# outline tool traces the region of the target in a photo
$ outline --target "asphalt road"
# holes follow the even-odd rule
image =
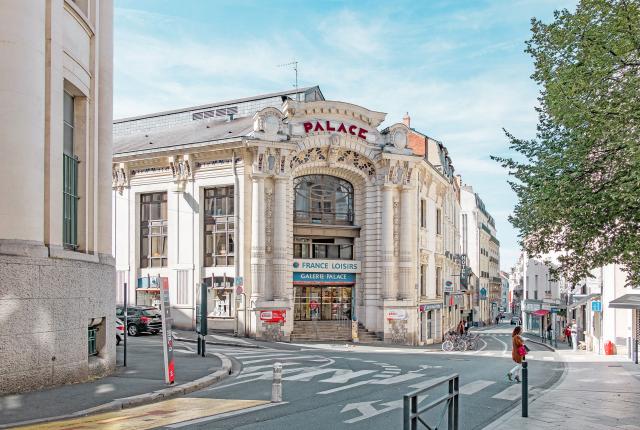
[[[481,333],[479,351],[448,354],[420,349],[334,345],[306,345],[270,344],[269,348],[260,350],[237,348],[215,347],[216,351],[225,353],[234,359],[235,375],[221,384],[189,395],[194,398],[269,400],[271,395],[272,368],[275,361],[283,364],[283,403],[263,405],[253,409],[172,424],[163,428],[208,429],[278,429],[383,429],[402,428],[402,395],[424,386],[434,379],[458,373],[461,394],[459,402],[461,429],[480,429],[520,403],[521,385],[507,381],[506,373],[513,365],[510,356],[510,330],[514,327],[507,324]],[[555,354],[540,346],[530,343],[529,369],[530,395],[534,396],[547,389],[560,378],[564,367]],[[441,412],[441,408],[426,416],[432,425],[438,421]],[[423,405],[436,398],[445,391],[430,391]]]

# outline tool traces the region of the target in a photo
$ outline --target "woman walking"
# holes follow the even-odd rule
[[[520,371],[522,367],[522,362],[525,358],[526,352],[526,348],[523,340],[521,336],[522,329],[519,325],[512,331],[512,358],[516,365],[508,372],[507,377],[511,382],[515,376],[515,382],[521,382],[520,377]]]

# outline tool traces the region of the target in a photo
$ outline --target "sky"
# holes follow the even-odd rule
[[[497,235],[501,243],[501,269],[509,272],[519,253],[517,232],[507,220],[517,200],[507,183],[507,174],[489,155],[510,155],[503,128],[520,138],[535,137],[538,88],[530,78],[533,69],[532,60],[524,51],[532,16],[549,23],[556,8],[575,9],[575,0],[500,0],[353,1],[205,0],[116,0],[114,30],[114,118],[119,118],[285,90],[293,88],[296,76],[290,66],[278,66],[298,60],[299,87],[319,85],[326,99],[344,101],[388,114],[383,127],[401,121],[406,111],[410,114],[412,127],[444,143],[448,150],[457,174],[478,193],[496,221]]]

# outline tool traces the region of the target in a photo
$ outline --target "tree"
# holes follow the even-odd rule
[[[526,52],[533,56],[535,68],[532,78],[540,87],[537,134],[534,140],[521,140],[504,130],[510,142],[510,148],[518,153],[517,158],[492,157],[509,170],[511,186],[519,199],[510,221],[519,231],[521,246],[534,256],[561,250],[559,272],[572,283],[590,275],[588,270],[612,263],[621,264],[627,273],[629,284],[640,285],[640,0],[581,0],[574,13],[567,10],[555,11],[553,23],[545,24],[536,19],[532,19],[532,37],[527,43]]]

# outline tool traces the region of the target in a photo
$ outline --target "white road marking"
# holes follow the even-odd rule
[[[492,337],[499,342],[504,346],[502,353],[505,353],[507,351],[508,347],[506,343],[499,339],[495,336],[490,336]]]
[[[409,386],[409,388],[421,389],[427,387],[433,383],[433,381],[439,378],[431,378],[426,380]]]
[[[264,358],[264,359],[277,357],[281,357],[292,356],[296,354],[288,353],[277,353],[273,354],[255,354],[239,356],[238,358],[238,354],[234,355],[237,359],[242,360],[253,358]]]
[[[314,358],[318,356],[309,355],[311,356],[296,356],[280,357],[264,358],[255,360],[243,361],[243,364],[251,364],[263,362],[268,361],[285,361],[283,360],[305,359]]]
[[[322,374],[334,372],[339,369],[324,368],[322,369],[317,369],[300,374],[288,377],[283,378],[283,380],[288,381],[310,381],[314,377]]]
[[[472,395],[481,390],[495,383],[495,381],[482,380],[479,380],[466,384],[459,388],[459,393],[465,395]]]
[[[375,372],[375,370],[362,370],[358,371],[346,370],[339,370],[331,377],[318,382],[337,383],[341,384],[347,382],[352,379]]]
[[[347,412],[353,410],[357,410],[361,415],[355,418],[344,421],[344,423],[353,423],[396,409],[403,407],[403,400],[398,400],[390,402],[382,403],[380,405],[385,407],[381,409],[376,409],[373,404],[381,401],[379,400],[347,404],[341,411],[341,413]]]
[[[374,384],[385,385],[389,385],[406,381],[418,378],[424,375],[414,373],[408,373],[404,374],[401,374],[387,379],[375,380],[370,383]]]
[[[258,371],[262,369],[271,369],[273,368],[273,364],[266,364],[268,365],[252,366],[241,369],[244,372],[250,373]],[[301,363],[293,362],[289,362],[287,363],[281,363],[283,367],[287,366],[298,365]]]
[[[495,395],[491,397],[495,399],[508,400],[515,400],[520,398],[522,392],[522,388],[521,384],[515,384],[510,386],[506,389]]]
[[[321,395],[334,393],[337,392],[349,389],[368,384],[372,381],[369,380],[364,380],[366,381],[361,381],[351,384],[331,389],[322,391],[315,394],[321,394]]]
[[[543,360],[546,361],[555,361],[555,358],[553,357],[543,357]]]

